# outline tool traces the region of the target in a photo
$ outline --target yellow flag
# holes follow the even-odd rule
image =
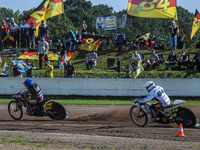
[[[35,25],[36,31],[36,38],[38,35],[39,26],[40,24],[43,19],[46,24],[46,20],[57,15],[64,13],[64,5],[63,0],[44,0],[34,11],[34,12],[29,15],[26,20],[28,21],[26,23],[30,25],[30,22],[33,22],[34,27]]]
[[[142,63],[139,61],[138,60],[138,65],[135,72],[134,77],[135,78],[137,78],[142,71],[143,73],[144,69]]]
[[[195,35],[195,33],[199,30],[200,26],[200,14],[196,9],[195,16],[193,22],[192,32],[191,35],[191,40]]]
[[[128,5],[127,13],[130,15],[137,17],[152,18],[175,18],[176,12],[177,12],[176,7],[176,0],[150,0],[152,1],[146,0],[129,0]]]

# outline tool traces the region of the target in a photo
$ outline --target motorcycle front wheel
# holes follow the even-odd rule
[[[142,110],[139,111],[138,107],[134,105],[134,106],[131,107],[130,112],[130,116],[132,121],[139,127],[143,127],[147,124],[148,120],[147,114]]]
[[[51,119],[56,120],[61,120],[65,119],[66,115],[66,111],[64,107],[59,103],[55,102],[53,102],[52,107],[52,108],[53,109],[47,110],[47,114]]]
[[[178,126],[181,122],[183,126],[185,128],[193,128],[196,124],[196,119],[197,121],[195,114],[189,109],[184,107],[180,107],[178,110],[177,115],[178,118],[181,118],[182,121],[176,121],[176,122]]]
[[[11,101],[10,103],[9,101],[8,107],[8,111],[11,117],[16,120],[20,120],[22,118],[23,114],[23,112],[21,104],[16,101]]]

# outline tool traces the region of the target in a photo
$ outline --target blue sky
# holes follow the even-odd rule
[[[15,12],[18,8],[19,9],[21,13],[24,10],[28,10],[34,7],[36,7],[44,0],[0,0],[0,7],[4,7],[13,9]],[[116,12],[117,11],[122,10],[127,8],[128,2],[128,0],[89,0],[93,3],[93,5],[103,4],[107,4],[108,6],[112,6]],[[193,13],[194,13],[196,8],[197,9],[200,11],[200,0],[177,0],[177,4],[179,7],[179,5],[183,7]]]

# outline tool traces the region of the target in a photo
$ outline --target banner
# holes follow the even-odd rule
[[[141,62],[139,61],[138,60],[138,65],[135,72],[134,77],[135,78],[137,78],[142,71],[144,71],[144,69]]]
[[[200,12],[199,14],[198,10],[196,10],[195,15],[193,22],[193,25],[191,35],[191,40],[195,35],[195,33],[199,30],[200,26]]]
[[[5,62],[3,70],[1,73],[1,75],[6,75],[10,72],[10,68],[7,64],[6,62]]]
[[[29,70],[30,68],[26,63],[21,60],[12,60],[12,62],[13,62],[17,65],[20,72],[22,74]]]
[[[23,59],[24,60],[28,59],[33,60],[39,60],[39,56],[35,54],[37,54],[37,51],[26,51],[26,52],[22,54],[22,55],[17,58],[19,59]],[[57,61],[58,60],[58,56],[56,52],[50,52],[48,55],[48,60],[53,61]],[[67,55],[67,61],[69,61],[73,55],[75,53],[73,52],[68,52]]]
[[[82,41],[81,43],[80,50],[84,50],[91,51],[94,49],[96,52],[98,49],[98,48],[102,42],[101,37],[101,36],[86,35],[83,35]]]
[[[121,28],[125,28],[126,26],[127,14],[123,14],[125,15],[116,16],[102,17],[98,17],[96,21],[96,30],[100,31],[107,30],[112,30]]]
[[[129,0],[128,4],[127,13],[128,14],[136,17],[153,18],[176,18],[176,12],[177,14],[176,5],[176,0]]]
[[[46,20],[57,15],[64,13],[64,7],[63,0],[44,0],[34,11],[33,13],[29,15],[26,19],[27,21],[26,23],[30,25],[30,22],[33,22],[33,24],[36,28],[36,38],[38,35],[39,26],[42,20],[44,20],[46,24]]]

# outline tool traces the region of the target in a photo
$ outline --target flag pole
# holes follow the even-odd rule
[[[180,23],[178,19],[177,21],[182,32],[187,41],[194,50],[195,50],[195,49],[190,42],[183,31]]]

